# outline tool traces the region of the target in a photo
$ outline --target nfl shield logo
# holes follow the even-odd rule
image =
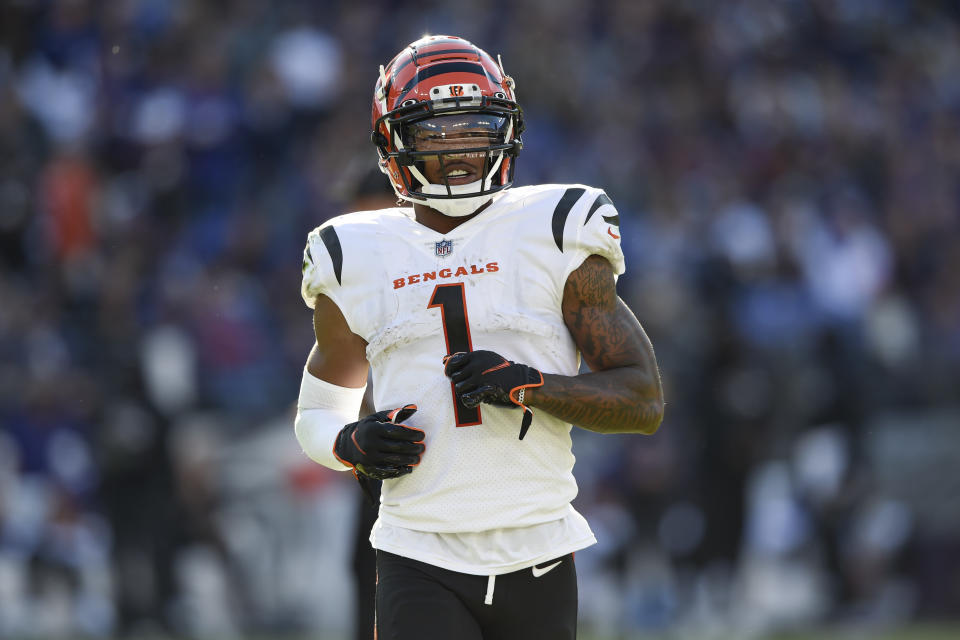
[[[452,247],[453,243],[452,240],[443,240],[435,243],[435,252],[437,256],[442,257],[449,255],[452,251]]]

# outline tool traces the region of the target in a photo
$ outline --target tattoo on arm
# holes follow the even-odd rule
[[[598,256],[591,256],[569,277],[564,291],[563,312],[565,322],[592,372],[575,376],[544,375],[544,385],[531,390],[530,404],[585,429],[606,432],[633,432],[652,433],[659,427],[663,412],[662,388],[653,348],[648,337],[634,315],[616,294],[612,268],[607,260]]]

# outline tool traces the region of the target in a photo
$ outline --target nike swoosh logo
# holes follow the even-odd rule
[[[534,577],[538,578],[544,575],[562,563],[562,560],[556,562],[545,567],[541,567],[533,566],[532,571]]]

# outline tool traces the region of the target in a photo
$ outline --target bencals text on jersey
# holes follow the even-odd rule
[[[407,285],[411,285],[438,279],[444,279],[497,272],[499,269],[498,262],[494,261],[481,265],[472,264],[468,266],[460,266],[455,269],[449,268],[414,274],[410,274],[404,277],[398,278],[393,280],[393,288],[398,289]]]

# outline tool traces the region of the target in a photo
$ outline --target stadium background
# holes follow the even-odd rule
[[[305,463],[292,436],[292,407],[311,336],[310,314],[298,297],[300,255],[307,230],[356,204],[375,157],[367,136],[376,67],[423,33],[461,34],[504,60],[528,117],[518,182],[581,182],[604,187],[619,207],[629,270],[618,286],[657,346],[668,401],[667,420],[655,438],[576,435],[581,508],[601,542],[578,556],[585,637],[745,637],[821,630],[825,637],[866,636],[957,620],[960,606],[960,3],[915,0],[526,0],[311,2],[144,0],[6,0],[0,17],[0,638],[141,635],[346,637],[350,625],[349,546],[358,493],[348,478]]]

